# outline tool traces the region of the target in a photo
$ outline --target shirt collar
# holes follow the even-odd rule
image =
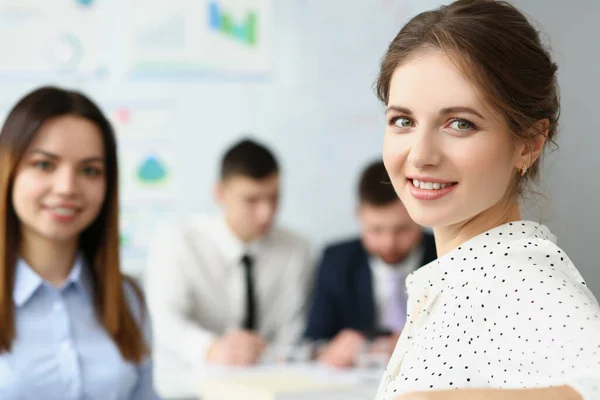
[[[34,272],[22,258],[19,258],[16,264],[15,278],[13,292],[13,300],[16,306],[19,307],[23,306],[28,299],[32,296],[43,283],[42,278]]]
[[[449,254],[465,248],[469,249],[483,246],[498,241],[505,243],[526,239],[538,239],[547,240],[556,243],[556,236],[544,225],[534,222],[525,220],[521,220],[504,224],[491,229],[476,236],[448,253]]]
[[[36,292],[45,282],[27,263],[23,258],[18,258],[15,269],[15,277],[13,293],[13,301],[17,307],[22,307]],[[91,274],[82,254],[78,253],[76,257],[72,268],[61,290],[71,284],[73,284],[90,298],[93,296],[93,282]]]
[[[409,298],[418,299],[427,298],[430,303],[450,281],[464,283],[458,274],[453,274],[450,270],[452,263],[446,262],[454,257],[460,257],[460,252],[464,249],[469,251],[486,246],[493,248],[499,240],[503,245],[513,241],[526,239],[530,240],[537,239],[546,240],[556,243],[556,236],[552,234],[548,227],[535,222],[523,220],[504,224],[482,233],[467,241],[463,244],[412,273],[407,280]]]
[[[216,242],[227,262],[234,264],[239,262],[245,254],[256,256],[259,254],[264,243],[269,234],[268,234],[263,237],[247,243],[242,242],[233,232],[229,226],[224,215],[221,215],[215,218],[215,226],[214,235]]]
[[[71,271],[64,286],[63,287],[71,283],[75,285],[80,291],[88,297],[88,299],[92,299],[94,294],[94,290],[92,272],[90,267],[81,253],[78,253]]]
[[[476,236],[434,261],[442,265],[442,268],[446,268],[450,264],[444,261],[454,257],[460,257],[459,253],[464,249],[470,251],[474,249],[480,249],[486,246],[495,247],[500,241],[503,245],[515,241],[527,239],[528,240],[536,239],[547,240],[555,244],[558,238],[544,225],[531,221],[521,220],[504,224],[491,229]]]

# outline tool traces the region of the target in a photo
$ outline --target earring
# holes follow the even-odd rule
[[[520,171],[520,175],[523,176],[525,175],[528,169],[525,164],[524,162],[523,165],[523,166],[521,170]]]

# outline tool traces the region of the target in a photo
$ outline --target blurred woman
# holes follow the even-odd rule
[[[152,386],[152,365],[149,353],[150,327],[141,293],[136,284],[120,273],[119,256],[117,154],[115,135],[108,121],[96,105],[83,94],[52,87],[44,87],[29,93],[14,106],[3,127],[0,139],[0,399],[108,399],[112,400],[157,399]]]

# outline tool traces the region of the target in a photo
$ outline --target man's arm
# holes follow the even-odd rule
[[[306,329],[304,335],[307,339],[314,340],[319,340],[323,339],[330,340],[340,331],[342,327],[338,326],[339,314],[336,309],[336,300],[333,295],[335,282],[339,282],[334,273],[335,263],[330,251],[325,250],[323,256],[316,272],[316,276],[313,294],[310,303]]]
[[[308,243],[302,243],[302,248],[286,267],[287,271],[284,281],[286,286],[281,288],[280,304],[279,311],[281,324],[276,334],[275,342],[281,344],[292,344],[301,339],[306,322],[307,307],[314,280],[314,264]]]
[[[186,271],[190,268],[199,268],[199,265],[189,266],[191,262],[189,244],[184,236],[183,229],[162,229],[150,250],[147,274],[147,283],[148,303],[152,320],[156,347],[162,348],[177,355],[177,357],[192,366],[196,366],[205,359],[208,348],[216,338],[214,333],[202,327],[199,321],[194,320],[192,315],[192,303],[195,291],[200,289],[194,287],[194,282],[188,278]]]

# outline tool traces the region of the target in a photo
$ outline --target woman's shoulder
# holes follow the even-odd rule
[[[506,266],[512,268],[519,265],[537,266],[541,268],[560,268],[568,270],[574,265],[566,254],[557,244],[557,237],[544,225],[529,221],[516,221],[499,226],[481,234],[452,251],[447,261],[473,261],[478,264],[486,265],[490,263],[496,267]]]
[[[502,225],[481,234],[447,254],[439,260],[442,270],[450,272],[457,279],[463,279],[468,275],[472,278],[478,278],[482,281],[490,281],[504,283],[510,283],[519,286],[527,285],[536,280],[540,282],[557,281],[562,285],[563,281],[585,286],[585,282],[567,254],[557,244],[557,240],[548,227],[541,224],[529,221],[518,221]]]
[[[527,293],[536,298],[550,296],[558,302],[570,303],[574,299],[586,304],[597,304],[597,301],[587,286],[585,281],[565,251],[557,245],[555,241],[545,237],[536,237],[532,238],[521,238],[510,242],[505,245],[486,262],[487,276],[491,278],[493,288],[496,292],[509,294],[506,288],[510,288],[511,293]]]
[[[122,275],[122,286],[125,299],[136,321],[140,326],[143,325],[147,312],[146,309],[146,305],[143,292],[139,284],[132,278],[126,275]]]
[[[493,259],[498,265],[507,269],[512,268],[514,272],[524,272],[531,275],[554,273],[558,276],[565,277],[580,283],[584,281],[571,260],[562,248],[557,245],[556,241],[545,237],[535,237],[533,238],[521,238],[517,240],[511,241],[500,247],[498,252]]]

